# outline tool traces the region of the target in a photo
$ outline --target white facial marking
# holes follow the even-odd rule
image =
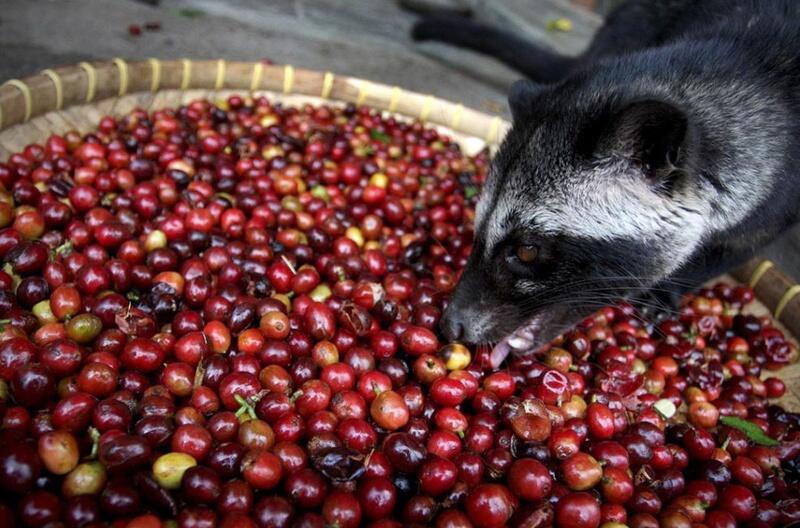
[[[495,187],[496,176],[494,167],[492,167],[483,186],[475,211],[475,221],[474,223],[477,229],[484,221],[494,193]]]

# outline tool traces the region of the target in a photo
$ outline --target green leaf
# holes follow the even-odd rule
[[[377,129],[371,129],[370,134],[371,138],[382,142],[385,144],[391,143],[391,137]]]
[[[668,399],[664,398],[657,401],[653,404],[653,408],[665,419],[669,419],[673,417],[677,411],[676,407],[672,401]]]
[[[738,430],[745,434],[748,438],[757,444],[767,446],[778,446],[779,442],[765,434],[759,426],[752,422],[739,418],[731,416],[722,416],[719,421],[723,424]]]
[[[141,295],[139,291],[135,289],[131,289],[126,293],[126,297],[129,301],[133,302],[137,302],[141,299]]]
[[[464,192],[466,200],[467,199],[471,199],[476,196],[480,193],[480,189],[477,186],[472,185],[464,187]]]
[[[197,18],[205,16],[205,12],[199,9],[189,8],[185,8],[178,10],[178,15],[188,18]]]
[[[365,146],[356,147],[355,150],[356,154],[361,157],[366,157],[371,156],[374,152],[373,146],[367,145]]]
[[[64,256],[71,252],[73,248],[73,243],[69,240],[57,247],[50,250],[50,254],[49,255],[50,261],[55,261],[58,256],[60,255]]]

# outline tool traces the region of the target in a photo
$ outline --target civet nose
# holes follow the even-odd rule
[[[458,341],[464,336],[464,325],[459,312],[449,307],[444,314],[441,323],[441,328],[446,338],[450,341]]]

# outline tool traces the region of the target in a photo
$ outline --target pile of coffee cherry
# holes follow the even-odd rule
[[[542,349],[511,357],[493,369],[490,349],[443,341],[437,323],[470,252],[475,202],[488,168],[488,153],[466,156],[454,141],[433,129],[356,106],[287,108],[263,98],[233,96],[214,103],[202,99],[178,108],[101,118],[95,134],[70,132],[13,154],[0,170],[0,526],[44,527],[319,528],[469,527],[676,528],[778,527],[800,522],[800,417],[769,402],[785,393],[784,383],[769,373],[796,359],[796,348],[769,320],[741,312],[754,297],[751,289],[721,284],[688,297],[679,313],[656,324],[645,321],[625,302],[602,309]]]

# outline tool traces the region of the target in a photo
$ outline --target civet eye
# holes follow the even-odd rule
[[[521,245],[516,247],[515,252],[516,257],[518,258],[520,262],[528,264],[533,263],[536,259],[538,255],[538,249],[536,246],[526,245]]]

